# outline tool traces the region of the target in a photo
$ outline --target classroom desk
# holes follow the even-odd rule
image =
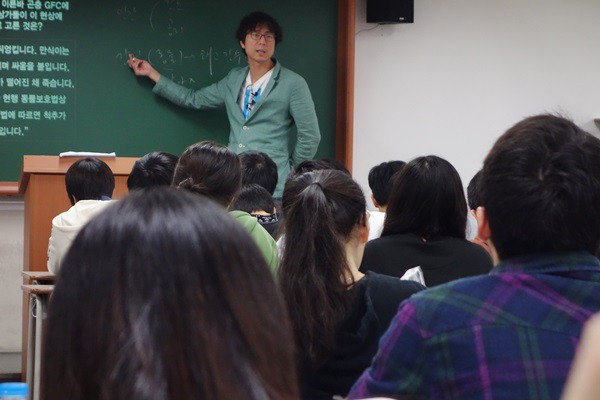
[[[51,284],[55,281],[56,275],[51,272],[47,271],[22,271],[22,276],[25,280],[24,285],[38,285]]]
[[[65,175],[69,167],[81,157],[35,156],[25,155],[23,161],[22,171],[19,183],[19,193],[24,196],[24,243],[23,269],[29,272],[40,271],[47,272],[47,253],[53,218],[71,207],[65,190]],[[111,169],[115,177],[115,188],[112,198],[119,199],[128,193],[126,181],[134,163],[138,159],[134,157],[119,157],[115,158],[102,158]],[[22,376],[26,376],[27,364],[27,325],[29,308],[28,303],[29,297],[24,295],[22,313],[22,333]]]
[[[44,319],[46,318],[47,306],[48,300],[54,288],[54,285],[43,285],[35,284],[33,285],[22,285],[22,291],[30,297],[29,308],[29,315],[27,351],[27,364],[26,381],[29,387],[28,400],[40,400],[41,357]]]

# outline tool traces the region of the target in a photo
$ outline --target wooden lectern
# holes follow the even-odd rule
[[[32,156],[24,156],[22,169],[19,182],[19,194],[24,195],[24,271],[47,271],[47,252],[51,228],[51,221],[57,215],[69,209],[71,205],[67,196],[65,185],[65,174],[68,168],[82,157]],[[132,167],[137,158],[102,158],[115,174],[115,187],[113,198],[123,197],[128,192],[126,182]],[[22,377],[25,377],[27,357],[27,335],[28,329],[29,297],[24,295],[22,327]],[[24,281],[25,285],[31,283]]]

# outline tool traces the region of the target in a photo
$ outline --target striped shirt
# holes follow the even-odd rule
[[[526,257],[505,261],[493,269],[490,274],[456,281],[421,292],[402,303],[396,316],[381,341],[372,365],[363,373],[350,392],[349,399],[361,398],[380,395],[401,399],[558,399],[562,391],[584,323],[589,317],[600,309],[600,260],[585,252]]]

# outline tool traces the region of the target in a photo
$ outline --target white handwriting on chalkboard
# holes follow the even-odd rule
[[[23,129],[20,128],[22,127],[17,127],[9,126],[11,127],[0,126],[0,136],[23,136]]]
[[[40,127],[40,123],[60,124],[69,120],[67,107],[72,106],[72,95],[75,89],[74,78],[71,74],[69,66],[72,62],[73,50],[69,45],[64,44],[36,42],[24,44],[21,40],[7,39],[0,44],[0,137],[22,137],[31,132],[30,127],[21,125],[18,121],[27,121],[35,126],[33,130]],[[55,2],[49,1],[44,3],[44,7],[59,7],[65,2]],[[27,4],[33,3],[33,0],[28,0]]]
[[[0,120],[18,120],[16,119],[25,120],[38,120],[42,118],[48,120],[67,120],[67,113],[64,111],[32,111],[18,110],[20,111],[12,110],[0,110]]]
[[[67,103],[67,95],[46,95],[26,94],[22,94],[6,93],[2,95],[2,102],[8,104],[12,103],[13,104],[46,104],[63,105]]]
[[[17,77],[0,77],[0,87],[19,88],[23,88],[34,87],[38,88],[41,87],[53,89],[62,89],[66,88],[73,89],[74,87],[73,81],[70,79],[39,78]]]
[[[44,23],[51,22],[62,22],[64,17],[64,13],[69,11],[70,7],[69,1],[59,1],[19,0],[2,0],[0,11],[0,29],[11,31],[42,31],[44,27]]]
[[[157,31],[164,30],[170,38],[184,32],[184,27],[181,21],[183,14],[183,7],[180,0],[159,0],[152,7],[149,20],[150,24],[152,30]]]
[[[189,65],[195,65],[199,63],[207,63],[210,76],[213,76],[213,63],[217,62],[236,65],[240,65],[243,59],[243,53],[241,49],[232,49],[232,48],[221,50],[214,49],[211,45],[206,49],[202,49],[196,53],[185,52],[180,49],[156,48],[152,48],[145,54],[140,50],[130,50],[126,48],[121,52],[117,53],[115,57],[118,60],[122,60],[125,66],[130,53],[137,57],[144,58],[159,70],[171,76],[178,74],[182,67]],[[178,75],[177,81],[184,81],[188,83],[194,82],[193,78]]]
[[[126,5],[128,4],[123,4],[122,6],[117,9],[117,15],[118,15],[123,19],[129,21],[134,22],[137,20],[137,16],[138,12],[136,7],[130,6]]]
[[[0,61],[0,71],[6,71],[11,70],[25,72],[31,72],[35,71],[40,72],[61,72],[66,73],[70,72],[67,62],[47,62],[17,61]]]
[[[66,57],[70,56],[70,49],[66,47],[60,46],[44,46],[42,45],[37,47],[33,45],[2,44],[0,47],[0,54],[7,55],[30,55],[53,56],[62,56]]]

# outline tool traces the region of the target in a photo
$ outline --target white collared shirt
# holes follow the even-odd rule
[[[274,69],[273,67],[259,79],[256,82],[252,83],[251,79],[250,70],[248,73],[245,81],[243,85],[241,86],[240,91],[238,98],[238,103],[243,113],[246,105],[245,102],[246,92],[249,88],[252,93],[261,93],[257,97],[257,102],[262,92],[263,94],[273,73]],[[251,111],[251,109],[254,104],[249,107]]]

